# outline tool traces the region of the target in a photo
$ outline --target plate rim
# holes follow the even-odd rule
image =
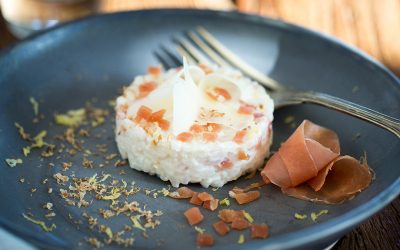
[[[372,66],[375,70],[379,70],[385,74],[385,76],[391,79],[391,83],[400,91],[400,79],[391,71],[381,63],[365,52],[334,37],[326,34],[311,30],[307,28],[276,19],[231,11],[192,9],[184,9],[169,8],[165,9],[150,9],[118,12],[112,13],[102,13],[82,18],[69,22],[41,31],[5,48],[0,51],[0,65],[10,55],[15,51],[39,40],[51,35],[55,32],[82,23],[104,18],[108,16],[115,17],[129,15],[138,15],[142,14],[153,15],[161,12],[170,13],[205,15],[231,19],[240,19],[246,22],[258,23],[262,25],[277,28],[285,32],[296,32],[303,33],[328,42],[332,45],[336,45],[348,53],[358,57],[364,62]],[[297,231],[286,233],[272,237],[266,240],[249,242],[238,248],[252,248],[259,249],[263,248],[282,249],[289,249],[309,245],[317,242],[322,239],[335,235],[344,231],[353,229],[359,224],[373,215],[393,201],[400,193],[400,175],[391,185],[370,200],[347,212],[341,215]],[[22,235],[26,241],[43,246],[56,247],[51,245],[34,236],[27,234],[27,232],[17,225],[10,225],[1,214],[0,219],[0,226],[18,237]],[[59,245],[57,247],[63,247]]]

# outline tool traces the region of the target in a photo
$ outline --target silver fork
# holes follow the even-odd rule
[[[212,34],[202,27],[198,27],[196,32],[187,32],[189,40],[179,39],[175,41],[179,55],[184,56],[193,62],[208,64],[213,62],[221,66],[233,67],[241,71],[246,75],[255,80],[264,86],[274,101],[275,105],[275,109],[286,106],[304,103],[316,104],[345,113],[364,120],[381,127],[391,132],[400,138],[400,120],[381,113],[360,105],[327,94],[311,91],[299,91],[292,89],[286,87],[275,80],[270,78],[245,62],[222,44]],[[171,58],[175,57],[165,49],[164,50]]]

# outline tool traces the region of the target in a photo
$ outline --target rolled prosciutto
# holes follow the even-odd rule
[[[261,174],[266,183],[272,183],[280,187],[285,194],[298,198],[315,202],[331,204],[336,204],[352,198],[359,192],[366,188],[370,183],[373,177],[373,174],[365,160],[361,162],[350,156],[340,156],[340,146],[337,134],[331,130],[317,125],[305,119],[292,135],[283,143],[278,151],[270,158]]]

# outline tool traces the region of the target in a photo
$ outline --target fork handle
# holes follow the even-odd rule
[[[284,90],[286,91],[276,91],[281,93],[276,96],[279,96],[277,103],[277,107],[302,103],[308,103],[315,104],[330,108],[350,115],[364,120],[370,122],[387,130],[391,132],[400,138],[400,120],[381,113],[377,111],[371,109],[327,94],[310,91],[298,92],[290,91]]]

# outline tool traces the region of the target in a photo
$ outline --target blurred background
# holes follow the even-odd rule
[[[6,21],[2,20],[0,32],[0,49],[20,38],[27,36],[33,30],[38,30],[55,25],[59,23],[91,14],[153,8],[189,8],[212,9],[250,13],[283,20],[334,36],[343,41],[360,49],[380,61],[398,75],[400,75],[400,0],[235,0],[107,0],[0,0],[2,13]],[[7,24],[8,30],[4,29]]]

